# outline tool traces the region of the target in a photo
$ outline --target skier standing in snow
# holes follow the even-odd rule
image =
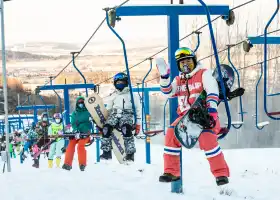
[[[54,122],[49,126],[48,131],[48,136],[50,136],[50,140],[56,140],[50,145],[50,149],[48,157],[48,167],[51,168],[53,167],[53,159],[55,155],[56,157],[56,165],[58,169],[60,166],[62,151],[63,146],[64,148],[64,139],[62,138],[57,138],[54,136],[62,135],[63,133],[63,122],[62,115],[59,113],[55,113],[53,116],[53,118]]]
[[[134,142],[134,136],[132,132],[135,128],[135,135],[139,134],[140,130],[140,122],[141,116],[140,118],[141,109],[140,104],[139,97],[135,95],[134,99],[136,110],[136,114],[137,118],[136,127],[133,127],[134,115],[132,107],[131,96],[130,91],[128,85],[128,76],[124,73],[119,73],[114,76],[114,86],[117,90],[111,95],[107,105],[107,109],[109,113],[108,119],[106,121],[102,131],[103,135],[101,142],[101,149],[103,150],[103,154],[100,157],[107,160],[112,158],[112,140],[111,136],[114,128],[120,129],[123,135],[126,156],[126,160],[130,161],[134,161],[134,154],[136,150]]]
[[[76,100],[76,109],[72,112],[71,117],[71,124],[73,131],[77,133],[75,137],[74,138],[70,138],[70,141],[68,146],[66,150],[65,157],[64,165],[61,167],[66,170],[71,170],[72,168],[72,164],[75,151],[76,144],[78,144],[77,150],[78,152],[78,159],[81,172],[82,171],[84,171],[86,166],[87,158],[85,146],[90,140],[90,136],[81,136],[80,132],[85,134],[91,132],[91,128],[92,126],[90,120],[91,115],[90,114],[85,106],[84,99],[85,101],[84,97],[79,96]]]
[[[212,129],[207,129],[203,130],[199,138],[200,149],[204,151],[210,165],[210,169],[216,180],[217,185],[228,184],[229,169],[221,149],[217,140],[220,129],[220,125],[218,117],[217,106],[219,99],[219,91],[217,83],[210,70],[203,68],[197,61],[196,56],[192,50],[188,48],[182,47],[175,52],[175,56],[177,63],[178,70],[180,71],[180,75],[175,77],[171,83],[169,71],[164,74],[161,74],[160,83],[162,92],[170,97],[178,97],[178,105],[177,112],[179,116],[171,125],[168,129],[165,137],[164,158],[164,174],[159,177],[159,182],[172,182],[180,179],[180,153],[181,145],[174,135],[174,127],[181,117],[185,115],[202,91],[205,90],[207,94],[207,109],[210,116],[212,116],[216,123],[215,127]]]

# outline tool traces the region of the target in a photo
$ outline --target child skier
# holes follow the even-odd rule
[[[136,127],[133,127],[133,123],[134,119],[131,98],[130,91],[128,85],[128,76],[124,73],[119,73],[114,76],[114,86],[116,90],[111,96],[111,97],[107,104],[107,108],[109,115],[107,120],[102,130],[103,136],[101,140],[101,149],[103,150],[103,154],[100,157],[107,160],[112,158],[112,152],[111,154],[112,144],[112,140],[111,135],[114,128],[120,129],[123,135],[124,142],[126,155],[126,160],[130,161],[134,161],[134,154],[136,150],[134,142],[134,137],[132,132],[135,128],[135,134],[138,134],[140,131],[140,118],[141,110],[139,98],[137,95],[134,95],[134,100],[136,109],[136,113],[137,117]]]
[[[36,149],[38,151],[46,144],[49,142],[48,136],[48,132],[49,122],[48,113],[44,112],[41,116],[41,121],[38,122],[35,126],[35,132],[37,135],[36,140],[36,144],[34,145],[34,149]],[[39,168],[39,163],[40,155],[36,158],[34,158],[34,163],[32,166],[36,168]],[[33,154],[35,153],[37,152],[33,152]]]
[[[213,76],[211,70],[207,70],[197,63],[197,59],[196,56],[192,50],[188,48],[182,47],[175,52],[175,56],[177,63],[178,70],[180,71],[180,75],[175,77],[171,83],[170,80],[170,75],[168,69],[165,74],[161,74],[160,83],[162,92],[170,97],[178,97],[178,105],[177,112],[180,117],[174,121],[168,129],[165,137],[164,160],[164,174],[159,177],[159,182],[168,182],[175,181],[180,179],[180,153],[181,145],[174,135],[174,127],[180,119],[190,108],[202,91],[205,90],[207,94],[206,105],[210,116],[212,116],[216,123],[215,127],[212,129],[207,129],[203,131],[199,139],[199,144],[202,151],[203,149],[210,165],[210,169],[216,180],[217,185],[228,184],[229,169],[217,140],[217,135],[220,130],[220,125],[218,117],[217,106],[219,99],[219,91],[217,82]]]
[[[76,144],[78,144],[77,150],[78,152],[78,159],[81,172],[82,171],[84,171],[86,166],[86,158],[87,158],[85,146],[90,140],[89,136],[87,137],[83,137],[79,134],[82,133],[90,133],[92,125],[90,121],[91,114],[90,116],[90,114],[86,108],[84,102],[84,97],[78,96],[76,100],[76,108],[71,115],[71,124],[73,131],[73,132],[77,132],[76,136],[74,138],[70,138],[70,141],[68,146],[66,150],[65,157],[64,165],[61,167],[66,170],[71,170],[72,168],[72,164],[75,151]]]
[[[50,145],[50,149],[48,157],[48,167],[51,168],[53,167],[53,159],[55,155],[56,157],[56,165],[58,169],[60,166],[62,151],[61,149],[64,147],[64,139],[62,138],[57,138],[54,136],[62,135],[63,133],[63,122],[62,115],[59,113],[55,113],[53,117],[54,122],[49,126],[48,131],[48,136],[50,136],[50,140],[56,140]]]

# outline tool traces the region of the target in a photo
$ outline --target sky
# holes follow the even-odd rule
[[[35,42],[45,42],[49,41],[54,42],[83,43],[87,40],[105,16],[105,12],[101,8],[118,5],[124,1],[122,0],[45,0],[14,0],[5,3],[5,26],[6,44],[9,45],[16,43]],[[116,29],[125,40],[141,43],[144,41],[148,42],[153,41],[159,43],[163,40],[166,45],[167,37],[167,18],[163,16],[157,17],[123,17],[121,22],[117,24]],[[264,1],[259,0],[236,11],[239,18],[239,29],[244,28],[246,22],[245,18],[249,18],[249,25],[252,29],[252,35],[255,31],[256,21],[257,15],[262,22],[268,19],[276,4],[276,0],[268,0]],[[181,37],[190,32],[193,26],[197,26],[206,23],[206,18],[202,16],[198,17],[184,16],[180,18],[180,33]],[[98,43],[116,43],[117,39],[109,29],[105,23],[96,35],[94,40]],[[204,0],[208,4],[228,4],[233,7],[249,0]],[[160,4],[169,3],[171,0],[131,0],[126,5],[139,4]],[[198,4],[196,0],[185,0],[185,3]],[[227,32],[228,28],[225,24],[220,31]]]

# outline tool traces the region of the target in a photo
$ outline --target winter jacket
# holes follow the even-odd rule
[[[130,91],[128,87],[127,87],[122,90],[123,91],[116,90],[111,94],[107,102],[107,107],[106,107],[109,112],[112,110],[117,109],[115,110],[125,111],[133,113],[131,98]],[[133,98],[135,103],[136,115],[137,119],[136,123],[139,124],[140,124],[141,116],[141,111],[140,100],[138,94],[136,95],[133,94]]]
[[[48,133],[48,129],[49,125],[47,122],[47,125],[43,126],[41,121],[39,121],[36,126],[35,129],[35,131],[38,135],[38,137],[47,137]]]
[[[86,108],[87,107],[82,108],[78,107],[78,100],[83,99],[85,98],[81,97],[78,97],[76,100],[76,107],[75,111],[72,112],[70,120],[73,131],[78,131],[82,133],[86,133],[90,132],[92,125],[90,121],[91,114],[90,116],[90,114]]]
[[[50,136],[54,136],[58,135],[58,133],[59,131],[63,131],[63,125],[62,123],[58,124],[57,123],[53,123],[49,126],[48,131],[48,135]],[[57,138],[56,141],[58,141],[62,139],[63,138]]]
[[[182,77],[184,75],[180,73],[180,76],[176,76],[170,84],[170,77],[166,79],[161,78],[160,81],[161,91],[166,94],[170,97],[178,97],[178,103],[177,114],[180,116],[187,112],[192,105],[203,90],[207,93],[206,101],[209,112],[217,112],[217,105],[219,98],[219,92],[218,85],[216,79],[212,75],[211,69],[205,69],[199,64],[192,72],[187,75],[187,79]]]

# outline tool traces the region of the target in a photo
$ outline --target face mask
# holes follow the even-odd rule
[[[55,119],[55,122],[59,124],[61,120],[59,119]]]
[[[127,84],[119,83],[121,84],[117,84],[115,85],[116,89],[122,89],[127,86],[125,85]]]
[[[85,104],[81,103],[77,105],[81,108],[85,107],[84,106],[84,105]]]
[[[43,118],[43,121],[47,121],[49,119],[47,118]]]

